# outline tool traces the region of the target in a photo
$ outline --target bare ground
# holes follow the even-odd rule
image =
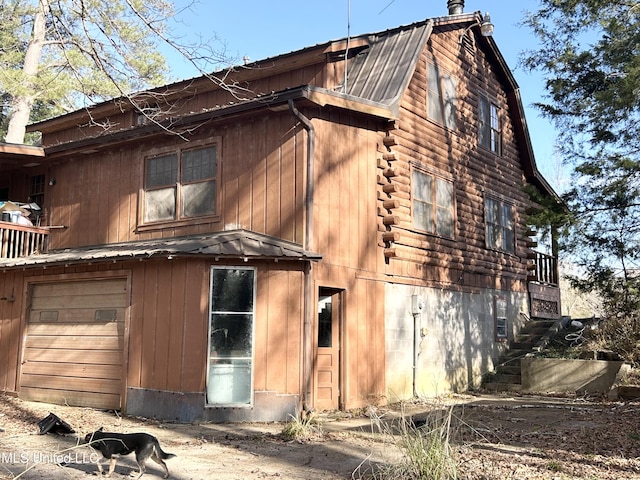
[[[366,479],[378,465],[397,462],[401,455],[397,446],[399,436],[391,434],[404,418],[424,419],[433,417],[435,411],[453,416],[451,430],[459,480],[513,479],[584,480],[640,479],[640,405],[632,403],[593,401],[572,398],[488,396],[458,396],[439,400],[357,412],[319,415],[319,432],[304,442],[286,440],[282,435],[283,424],[180,424],[140,418],[120,417],[116,412],[22,401],[11,396],[0,396],[0,479],[21,478],[31,480],[58,479],[90,479],[97,470],[92,461],[96,457],[88,447],[80,445],[78,438],[102,426],[107,431],[127,432],[145,431],[158,437],[164,449],[178,456],[167,461],[172,478],[178,480],[215,478],[221,480],[242,479]],[[78,435],[39,435],[36,423],[52,412],[74,427]],[[124,479],[135,467],[135,460],[129,456],[120,459],[113,478]],[[150,461],[144,479],[161,478],[162,470]]]

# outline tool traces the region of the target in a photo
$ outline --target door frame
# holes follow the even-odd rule
[[[319,337],[318,304],[321,296],[330,296],[337,299],[338,308],[332,310],[332,328],[338,329],[335,333],[337,337],[337,379],[333,384],[337,390],[337,409],[343,410],[345,402],[345,359],[346,355],[345,346],[345,304],[346,290],[342,288],[332,287],[322,284],[318,284],[315,290],[313,341],[313,369],[312,373],[314,406],[317,406],[318,400],[318,370]]]

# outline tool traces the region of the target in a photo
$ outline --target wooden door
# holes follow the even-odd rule
[[[340,407],[340,370],[341,315],[340,290],[320,288],[318,299],[316,374],[316,391],[315,408],[322,410],[334,410]]]

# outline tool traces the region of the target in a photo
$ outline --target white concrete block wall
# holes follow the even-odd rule
[[[527,294],[521,293],[486,290],[476,293],[394,284],[387,284],[385,294],[385,325],[387,364],[386,376],[388,400],[392,402],[413,397],[413,358],[414,320],[411,310],[411,295],[417,295],[425,304],[417,316],[419,337],[416,377],[416,392],[418,396],[431,397],[453,392],[461,392],[480,385],[483,374],[493,370],[494,362],[506,346],[504,342],[496,342],[494,336],[494,299],[497,295],[507,297],[508,332],[511,339],[523,321],[520,312],[529,313]]]

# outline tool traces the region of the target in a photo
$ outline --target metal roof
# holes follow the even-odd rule
[[[347,94],[387,105],[395,109],[410,81],[413,74],[417,60],[432,30],[433,22],[429,20],[374,34],[368,36],[370,47],[357,54],[349,66],[347,82]]]
[[[55,250],[47,253],[12,259],[0,259],[0,269],[20,268],[111,261],[119,261],[157,257],[185,257],[204,256],[219,259],[239,259],[246,260],[257,259],[300,260],[317,261],[323,258],[321,254],[306,251],[298,244],[252,231],[240,229],[207,234],[129,242]]]

